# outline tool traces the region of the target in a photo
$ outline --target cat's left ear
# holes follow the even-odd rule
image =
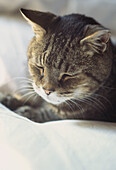
[[[43,12],[31,10],[25,9],[20,9],[20,11],[23,16],[29,23],[30,24],[32,25],[34,33],[35,33],[36,37],[41,38],[46,34],[50,26],[54,21],[57,17],[57,16],[49,12]]]
[[[88,48],[88,47],[95,52],[98,53],[102,52],[102,53],[106,51],[107,47],[107,44],[110,38],[111,34],[109,30],[97,25],[88,25],[85,29],[85,34],[86,34],[85,36],[80,42],[81,45],[86,47]]]

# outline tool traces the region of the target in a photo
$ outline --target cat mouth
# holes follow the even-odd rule
[[[58,97],[56,93],[56,92],[49,95],[46,94],[42,87],[40,87],[38,88],[33,82],[33,87],[34,91],[46,101],[49,103],[50,103],[54,105],[58,105],[65,102],[65,99],[61,97]]]

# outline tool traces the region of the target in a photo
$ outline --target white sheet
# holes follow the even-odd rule
[[[62,170],[116,170],[116,123],[108,123],[88,121],[78,121],[74,120],[60,121],[41,124],[32,122],[29,120],[21,117],[10,111],[1,105],[0,106],[0,170]]]
[[[71,120],[65,121],[60,121],[42,124],[32,122],[17,115],[0,105],[0,170],[116,170],[116,124],[110,123]],[[18,77],[25,76],[26,70],[26,59],[27,61],[26,52],[28,44],[33,35],[31,28],[26,24],[8,17],[8,18],[0,17],[0,43],[1,47],[0,54],[0,89],[9,92],[16,86],[13,78]],[[0,3],[0,9],[7,12],[18,9],[19,7],[23,7],[23,2],[26,2],[24,7],[54,12],[58,14],[62,14],[75,12],[82,13],[95,17],[100,22],[107,27],[111,29],[113,35],[116,35],[116,11],[116,2],[112,1],[102,0],[97,1],[87,0],[89,1],[75,0],[70,1],[62,0],[58,1],[54,0],[49,1],[47,0],[35,0],[32,2],[27,0],[15,1],[15,3],[7,0],[10,3],[7,3],[3,0]],[[7,87],[4,85],[8,83]]]

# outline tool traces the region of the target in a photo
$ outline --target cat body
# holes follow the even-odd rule
[[[110,39],[111,34],[109,30],[100,24],[92,18],[82,15],[78,14],[74,14],[62,16],[57,16],[51,13],[47,13],[36,11],[31,10],[21,9],[22,14],[31,25],[32,25],[35,35],[31,41],[28,48],[28,61],[29,69],[33,82],[33,87],[36,93],[42,97],[49,104],[45,107],[52,108],[53,112],[60,118],[65,119],[80,119],[91,120],[116,121],[116,58],[115,49]]]
[[[109,121],[116,122],[116,49],[113,45],[110,38],[111,34],[109,30],[100,24],[92,18],[88,17],[84,15],[76,14],[67,15],[63,16],[57,16],[51,13],[42,12],[36,11],[31,10],[21,9],[21,12],[25,19],[32,25],[35,35],[31,41],[29,45],[27,54],[28,56],[28,64],[31,77],[33,81],[32,85],[35,92],[44,99],[45,106],[42,109],[38,108],[32,108],[27,109],[31,114],[35,115],[35,121],[42,122],[50,120],[63,119],[73,119],[96,120]],[[19,108],[18,112],[22,111]],[[39,102],[38,103],[38,107],[40,107]],[[56,118],[53,116],[56,115]],[[42,114],[42,121],[41,119]]]

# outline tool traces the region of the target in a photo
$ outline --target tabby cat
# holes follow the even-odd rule
[[[114,45],[112,43],[110,38],[111,34],[109,30],[93,19],[93,18],[78,14],[74,14],[62,16],[57,16],[51,13],[42,12],[24,9],[21,9],[21,12],[25,19],[32,25],[35,35],[31,41],[29,45],[27,54],[28,56],[28,63],[30,74],[32,78],[33,82],[33,88],[36,93],[44,99],[47,103],[44,104],[43,108],[38,109],[34,109],[29,108],[30,114],[34,113],[35,117],[35,121],[42,122],[50,120],[63,119],[73,119],[96,120],[109,121],[116,122],[116,58]]]

